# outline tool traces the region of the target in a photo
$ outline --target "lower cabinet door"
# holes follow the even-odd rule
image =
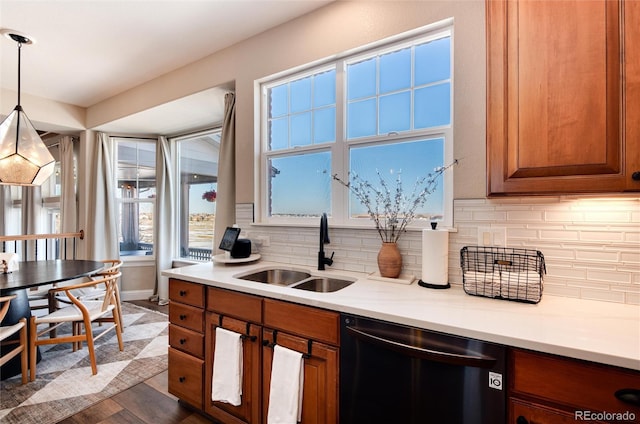
[[[266,424],[269,405],[269,398],[273,357],[273,346],[274,339],[277,344],[296,351],[307,354],[304,359],[304,378],[302,412],[302,424],[334,424],[338,422],[338,358],[339,352],[338,348],[318,342],[312,341],[286,333],[268,329],[263,329],[263,406],[262,423]]]
[[[226,316],[222,317],[216,313],[207,313],[206,324],[206,336],[207,344],[205,348],[206,366],[204,411],[208,414],[225,424],[260,423],[261,401],[260,393],[261,375],[261,359],[260,361],[262,335],[261,326]],[[243,363],[241,405],[236,406],[220,401],[212,401],[212,387],[213,369],[216,341],[216,330],[218,326],[242,335],[242,359]]]
[[[510,404],[509,423],[512,424],[574,424],[581,419],[574,414],[585,414],[579,410],[573,414],[567,412],[561,411],[540,405],[518,400],[512,398],[509,403]],[[589,420],[590,423],[596,424],[603,423],[600,421],[595,421]]]
[[[197,408],[202,409],[203,392],[202,379],[204,368],[204,361],[173,348],[169,346],[168,357],[168,392]]]

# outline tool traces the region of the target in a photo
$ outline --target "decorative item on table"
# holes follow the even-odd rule
[[[543,281],[546,268],[543,254],[538,250],[518,248],[511,248],[488,246],[464,246],[460,252],[460,259],[463,276],[463,287],[466,293],[472,295],[531,303],[538,303],[541,299],[543,287]]]
[[[449,256],[448,252],[449,244],[449,234],[448,230],[437,230],[437,222],[431,222],[431,229],[424,229],[422,233],[422,277],[418,282],[419,285],[426,288],[439,289],[451,288],[448,279],[448,262]]]
[[[0,255],[0,272],[5,274],[10,273],[19,269],[19,256],[15,253],[6,253],[2,252]]]
[[[426,176],[417,179],[410,193],[405,193],[402,183],[401,171],[396,173],[394,190],[392,190],[380,172],[376,171],[379,181],[379,185],[375,186],[355,173],[349,173],[350,181],[346,182],[334,174],[333,179],[349,189],[366,209],[369,216],[374,222],[377,231],[381,238],[382,245],[377,258],[380,275],[387,278],[397,278],[402,272],[402,256],[397,243],[400,237],[406,230],[407,225],[416,217],[416,211],[425,204],[430,194],[435,191],[438,177],[459,161],[454,160],[451,164],[437,168]]]

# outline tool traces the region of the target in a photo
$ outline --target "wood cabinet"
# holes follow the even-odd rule
[[[273,343],[304,353],[303,424],[335,424],[338,420],[339,313],[320,309],[197,284],[170,278],[170,305],[169,392],[224,424],[266,423],[273,356]],[[243,372],[242,387],[242,403],[238,406],[211,401],[213,368],[216,342],[216,330],[219,326],[242,335]]]
[[[261,318],[262,314],[262,301],[260,297],[209,287],[207,291],[207,309],[211,312],[207,312],[206,333],[206,345],[205,404],[204,411],[208,414],[224,423],[236,424],[243,423],[259,423],[261,410],[261,392],[262,366],[261,362],[262,338]],[[213,360],[215,352],[217,327],[221,327],[242,335],[243,374],[241,403],[238,407],[227,403],[211,401],[213,368]]]
[[[596,418],[585,420],[592,422],[611,422],[611,418],[598,421],[596,414],[605,412],[610,413],[633,414],[633,420],[612,420],[623,422],[638,422],[640,418],[640,406],[624,402],[617,397],[622,396],[620,390],[629,389],[640,391],[640,372],[519,349],[512,349],[510,353],[509,416],[509,423],[520,424],[565,424],[583,420],[587,413]]]
[[[202,409],[203,393],[204,351],[204,287],[198,284],[170,279],[169,289],[169,324],[168,383],[168,392],[174,395],[198,409]]]
[[[267,423],[267,417],[273,353],[272,345],[277,344],[304,354],[304,375],[302,417],[302,424],[332,424],[338,422],[339,410],[338,411],[339,313],[268,299],[264,299],[263,362],[263,424]]]
[[[489,195],[516,194],[589,193],[640,191],[640,6],[637,1],[620,0],[568,1],[491,0],[486,2],[487,30],[487,170]]]

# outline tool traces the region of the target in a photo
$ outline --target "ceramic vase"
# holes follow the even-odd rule
[[[378,254],[377,259],[379,271],[382,277],[392,278],[396,278],[400,275],[402,268],[402,257],[400,251],[396,242],[383,242]]]

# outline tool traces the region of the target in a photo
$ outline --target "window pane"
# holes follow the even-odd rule
[[[179,257],[195,260],[210,260],[213,244],[217,194],[217,179],[221,130],[216,130],[180,140],[179,145],[180,167],[180,182],[179,199],[180,203],[179,234]]]
[[[288,148],[288,119],[286,116],[285,118],[275,119],[270,122],[270,138],[269,136],[270,143],[269,150],[277,150],[284,149]]]
[[[381,187],[380,178],[377,174],[378,170],[391,192],[395,193],[397,185],[396,180],[400,174],[402,191],[406,200],[410,200],[416,197],[416,182],[420,178],[427,176],[436,168],[443,165],[444,157],[444,138],[437,138],[391,144],[354,148],[350,150],[350,172],[357,174],[360,178],[369,182],[373,187]],[[435,191],[429,196],[428,200],[424,206],[416,210],[416,217],[427,219],[432,216],[437,217],[443,215],[443,194],[442,181],[438,181]],[[351,192],[350,199],[350,216],[354,218],[367,216],[367,211]],[[402,206],[399,210],[406,210],[411,202],[407,202],[407,206]]]
[[[330,142],[335,141],[336,127],[336,113],[335,106],[331,108],[315,110],[313,120],[314,118],[314,143]]]
[[[414,122],[415,128],[425,128],[442,125],[446,125],[450,124],[450,82],[438,85],[426,87],[415,91]]]
[[[156,147],[155,142],[145,141],[127,140],[127,141],[117,141],[117,147],[118,167],[117,171],[118,187],[121,191],[119,196],[125,198],[148,198],[155,195],[155,173]]]
[[[119,204],[119,230],[120,256],[144,256],[153,255],[153,234],[154,212],[154,203],[150,202],[124,202]]]
[[[377,133],[376,122],[376,99],[370,99],[368,100],[355,102],[348,105],[348,119],[347,130],[348,138],[353,138],[374,135]]]
[[[395,94],[380,97],[380,125],[379,134],[387,134],[391,132],[396,132],[405,131],[410,129],[411,103],[411,96],[410,92],[403,92]]]
[[[291,104],[290,111],[292,113],[308,110],[311,108],[311,77],[307,77],[293,82],[290,85],[290,100]]]
[[[314,98],[313,107],[319,107],[326,106],[335,104],[336,100],[335,96],[336,94],[335,69],[327,72],[316,75],[314,81]]]
[[[411,84],[411,49],[405,49],[380,56],[380,94],[386,93],[397,90],[409,88]]]
[[[306,113],[298,114],[291,116],[291,146],[305,146],[311,144],[311,112]]]
[[[330,212],[331,204],[330,200],[331,160],[329,151],[311,154],[291,156],[270,159],[269,164],[272,170],[269,187],[269,216],[318,216],[323,212]]]
[[[269,117],[272,118],[278,117],[287,114],[288,110],[288,84],[284,84],[279,86],[271,88],[269,94],[270,104],[269,111]]]
[[[348,100],[352,100],[376,95],[376,57],[368,60],[353,64],[347,66],[347,72],[348,86],[347,88]]]
[[[451,78],[451,73],[450,68],[451,64],[450,57],[450,37],[439,39],[420,45],[415,48],[415,85],[421,85]]]

